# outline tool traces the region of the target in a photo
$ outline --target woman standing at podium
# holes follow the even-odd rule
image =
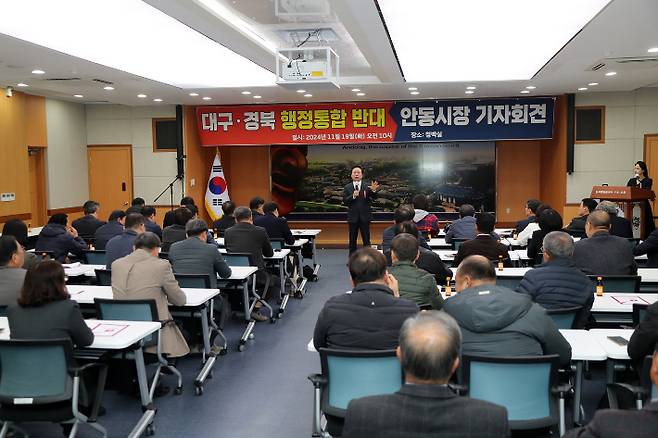
[[[646,163],[642,161],[637,161],[634,166],[634,174],[636,175],[627,182],[627,187],[638,187],[644,189],[652,190],[653,181],[648,175],[648,171]],[[644,207],[645,211],[644,224],[645,236],[648,236],[655,228],[655,227],[651,205],[648,200],[644,200]]]

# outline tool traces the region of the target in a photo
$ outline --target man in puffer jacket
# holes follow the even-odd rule
[[[419,256],[419,247],[417,238],[408,233],[400,233],[392,240],[391,247],[391,257],[392,265],[389,271],[398,281],[398,285],[400,297],[408,299],[419,305],[426,305],[431,304],[432,308],[436,310],[440,310],[443,304],[443,299],[438,290],[436,281],[432,275],[416,266],[415,262]]]
[[[77,256],[81,256],[87,247],[83,239],[79,237],[77,231],[73,228],[67,226],[68,218],[67,214],[55,214],[50,217],[48,224],[42,230],[37,240],[35,247],[35,252],[46,251],[52,251],[54,260],[65,263],[69,252]]]
[[[547,234],[543,240],[543,263],[527,272],[517,288],[517,292],[529,295],[533,301],[548,309],[561,309],[571,307],[581,306],[582,310],[576,315],[574,328],[583,328],[587,322],[594,298],[594,285],[586,275],[574,265],[572,258],[574,247],[573,239],[567,233],[560,231],[554,231]]]
[[[483,256],[474,255],[466,258],[459,265],[456,276],[456,289],[458,294],[445,300],[443,310],[455,318],[460,326],[463,337],[462,354],[492,356],[516,356],[559,355],[560,364],[568,364],[571,358],[571,347],[542,307],[532,302],[529,296],[517,293],[507,288],[496,285],[496,275],[492,263]]]

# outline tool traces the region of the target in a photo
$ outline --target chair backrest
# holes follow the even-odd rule
[[[280,250],[284,248],[285,243],[283,239],[270,239],[270,241],[271,245],[274,250]]]
[[[209,274],[187,274],[175,273],[174,275],[178,283],[181,288],[199,288],[210,289],[210,279]]]
[[[251,255],[248,253],[227,253],[222,255],[224,259],[229,266],[256,266],[251,263]]]
[[[575,322],[576,317],[583,307],[579,306],[576,306],[574,307],[565,308],[557,309],[547,309],[546,312],[553,320],[558,329],[572,329]]]
[[[7,307],[9,306],[3,305],[5,306],[0,306],[0,317],[4,317],[7,316]]]
[[[496,285],[506,287],[512,290],[516,290],[523,277],[524,276],[498,276],[496,279]],[[497,261],[496,264],[497,266]]]
[[[154,299],[132,300],[119,300],[94,298],[94,303],[96,311],[97,317],[102,320],[148,321],[159,321],[156,303]],[[157,340],[156,336],[149,336],[144,339],[144,346],[156,345]]]
[[[470,239],[452,239],[451,243],[452,249],[453,250],[459,250],[460,245],[465,242],[469,240]]]
[[[84,257],[87,264],[100,265],[106,265],[106,250],[96,250],[92,251],[90,250],[84,250]]]
[[[322,395],[322,411],[328,414],[344,418],[348,404],[352,399],[372,395],[395,393],[401,386],[403,382],[403,374],[400,364],[395,355],[395,350],[373,351],[358,351],[336,350],[320,348],[320,353],[322,373],[327,380],[327,386]]]
[[[641,276],[625,275],[606,275],[608,276],[587,275],[596,286],[598,276],[602,277],[605,292],[624,293],[639,293],[641,281]]]
[[[532,429],[551,426],[558,423],[559,419],[556,405],[551,394],[551,388],[556,382],[559,363],[559,355],[516,357],[490,357],[462,355],[462,373],[463,383],[468,386],[468,394],[471,398],[475,398],[491,402],[506,407],[511,429]]]
[[[111,286],[111,270],[103,269],[95,269],[95,272],[97,285],[102,286]]]
[[[51,340],[0,340],[0,404],[30,404],[34,405],[59,402],[71,399],[73,389],[72,378],[68,371],[70,366],[74,364],[72,343],[69,339],[55,339]]]
[[[641,239],[637,238],[627,238],[627,240],[632,249],[639,245]]]
[[[632,313],[633,326],[636,327],[644,318],[648,304],[633,304]]]

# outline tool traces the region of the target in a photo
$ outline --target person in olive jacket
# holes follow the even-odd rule
[[[417,267],[415,263],[419,256],[419,246],[417,238],[407,233],[400,233],[392,240],[391,249],[391,257],[392,265],[389,269],[389,273],[393,275],[398,281],[399,292],[401,297],[413,301],[420,306],[431,304],[433,309],[440,310],[443,304],[443,299],[439,292],[436,282],[431,274]]]

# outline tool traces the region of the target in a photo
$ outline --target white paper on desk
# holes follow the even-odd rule
[[[101,322],[103,323],[99,323],[91,329],[95,336],[102,337],[110,337],[114,336],[128,327],[128,325],[122,324],[115,324],[107,323]]]
[[[70,269],[79,267],[82,264],[79,262],[74,262],[76,263],[65,264],[61,265],[65,268],[63,269]]]
[[[616,301],[620,304],[624,305],[641,304],[651,304],[642,298],[638,296],[630,295],[620,295],[612,296],[611,294],[611,298]]]

